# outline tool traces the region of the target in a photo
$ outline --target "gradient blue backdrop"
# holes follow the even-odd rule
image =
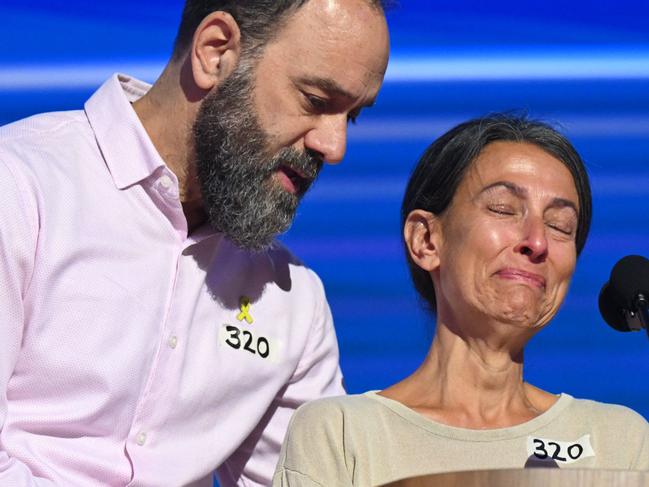
[[[342,166],[328,167],[301,208],[293,229],[283,239],[323,277],[337,326],[346,383],[350,392],[383,388],[414,370],[426,353],[434,326],[419,306],[408,279],[401,248],[398,214],[403,188],[413,164],[430,141],[461,120],[493,111],[519,109],[559,125],[571,138],[587,162],[595,194],[592,234],[580,259],[567,300],[556,319],[532,341],[526,353],[526,379],[546,390],[628,405],[649,417],[649,341],[643,334],[621,334],[608,329],[597,312],[597,294],[616,260],[629,252],[649,255],[649,1],[583,1],[547,0],[536,6],[523,2],[401,0],[402,5],[389,12],[393,52],[386,82],[376,107],[362,115],[357,126],[350,128],[348,154]],[[112,71],[121,70],[153,81],[169,53],[182,6],[180,0],[141,0],[128,6],[114,2],[3,0],[0,9],[0,120],[1,124],[41,111],[77,108]]]

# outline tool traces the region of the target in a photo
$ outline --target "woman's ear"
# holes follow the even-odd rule
[[[191,47],[190,57],[192,72],[195,84],[201,89],[208,91],[219,84],[229,76],[236,67],[239,61],[241,52],[241,34],[238,24],[230,14],[222,11],[216,11],[206,16],[195,31]]]
[[[411,259],[421,268],[429,272],[439,268],[440,221],[433,213],[418,209],[410,212],[406,219],[404,227],[404,237]]]

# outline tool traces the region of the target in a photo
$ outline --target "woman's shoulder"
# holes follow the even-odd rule
[[[291,430],[311,430],[315,427],[321,432],[332,436],[339,435],[344,431],[346,435],[364,435],[371,431],[389,431],[402,425],[403,421],[400,415],[396,414],[391,405],[386,403],[391,401],[382,397],[375,391],[370,391],[360,394],[328,397],[308,402],[299,407],[293,415],[290,426]]]
[[[373,393],[331,397],[311,401],[299,407],[293,415],[286,435],[273,485],[320,485],[327,486],[350,485],[373,485],[377,483],[366,481],[370,472],[357,470],[357,462],[367,462],[367,458],[375,458],[374,449],[384,445],[385,437],[380,435],[382,408],[381,404],[373,398]],[[352,482],[352,478],[361,475],[360,480]],[[303,479],[314,479],[311,483]],[[384,441],[379,444],[377,437]]]
[[[589,433],[593,442],[593,447],[600,458],[599,468],[620,468],[642,470],[649,470],[649,424],[643,416],[632,409],[625,406],[584,399],[573,399],[570,405],[564,412],[563,424],[566,429],[571,428],[580,430],[580,433]]]
[[[587,399],[573,399],[570,405],[564,412],[564,420],[576,426],[586,427],[595,434],[613,439],[617,438],[629,441],[634,437],[640,442],[646,441],[649,437],[649,423],[642,415],[630,408],[622,405],[606,403]]]
[[[378,417],[382,414],[380,410],[381,406],[365,394],[328,397],[308,402],[299,407],[291,417],[287,435],[287,442],[291,444],[306,442],[312,445],[333,445],[339,448],[343,448],[344,438],[355,437],[359,435],[363,435],[365,431],[376,427]]]
[[[583,417],[585,419],[600,419],[604,420],[611,425],[620,422],[627,425],[631,423],[644,428],[649,428],[649,424],[644,417],[632,409],[622,405],[602,402],[586,399],[578,399],[574,398],[569,409],[571,414]]]
[[[366,392],[368,393],[349,395],[327,397],[308,402],[298,408],[293,417],[293,422],[302,421],[307,421],[311,423],[320,423],[341,420],[352,417],[367,417],[368,414],[374,414],[383,407],[377,401],[373,399],[374,392]]]

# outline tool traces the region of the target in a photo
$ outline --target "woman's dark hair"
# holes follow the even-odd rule
[[[570,171],[577,191],[579,203],[578,223],[575,242],[577,255],[581,252],[587,239],[592,213],[591,191],[588,177],[584,163],[570,142],[561,134],[548,124],[523,117],[504,114],[497,114],[471,120],[455,127],[434,141],[422,155],[409,180],[401,206],[401,222],[403,227],[410,212],[416,209],[421,209],[440,216],[450,205],[459,185],[468,169],[488,144],[498,141],[507,141],[533,144],[562,162]],[[436,299],[434,287],[429,273],[413,262],[406,247],[406,256],[412,280],[416,289],[432,311],[436,311]]]
[[[241,33],[241,42],[245,52],[251,54],[259,47],[265,44],[280,30],[283,23],[289,16],[310,0],[186,0],[173,50],[173,58],[179,58],[189,46],[193,38],[195,31],[204,18],[215,11],[223,11],[229,13],[238,23]],[[385,0],[366,0],[371,5],[382,10],[385,6]]]

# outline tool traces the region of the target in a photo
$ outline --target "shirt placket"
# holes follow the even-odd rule
[[[166,377],[165,371],[174,368],[170,362],[183,360],[179,345],[185,332],[178,328],[178,320],[174,320],[174,305],[179,282],[181,256],[188,243],[186,222],[178,196],[178,189],[176,178],[168,169],[164,168],[147,187],[147,192],[165,215],[175,230],[177,241],[175,260],[172,265],[170,284],[168,290],[165,310],[160,329],[155,355],[144,387],[140,395],[126,442],[125,449],[132,465],[132,474],[129,486],[148,485],[140,482],[139,474],[146,469],[152,454],[149,450],[155,442],[157,431],[155,425],[163,423],[156,417],[165,414],[154,407],[165,399],[157,397],[151,391],[160,389],[158,382]]]

